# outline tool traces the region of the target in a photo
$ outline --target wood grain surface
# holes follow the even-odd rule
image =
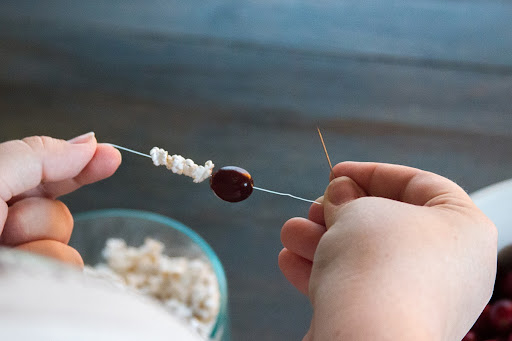
[[[210,159],[218,166],[237,165],[249,170],[257,186],[314,199],[325,191],[329,171],[316,130],[317,123],[321,127],[332,161],[354,160],[400,163],[436,172],[457,182],[469,192],[512,176],[512,1],[445,1],[427,0],[405,1],[207,1],[61,1],[3,1],[0,5],[0,135],[2,141],[37,134],[67,139],[93,129],[101,142],[111,142],[147,153],[154,145],[188,157],[200,163]],[[280,227],[291,216],[306,216],[309,204],[256,191],[247,201],[232,205],[216,198],[206,184],[198,184],[154,166],[144,157],[123,153],[123,163],[115,176],[62,198],[74,212],[117,207],[152,211],[172,217],[193,228],[207,240],[222,260],[228,277],[233,340],[298,340],[308,328],[311,311],[308,301],[286,282],[276,264],[280,248]]]

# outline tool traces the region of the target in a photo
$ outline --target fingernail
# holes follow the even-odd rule
[[[351,187],[346,185],[350,184],[350,179],[346,177],[340,177],[334,179],[328,186],[326,195],[329,202],[334,205],[340,205],[348,200],[353,199],[353,191]]]
[[[89,142],[95,135],[95,133],[94,132],[91,132],[84,134],[68,140],[69,143],[76,144],[80,144]]]

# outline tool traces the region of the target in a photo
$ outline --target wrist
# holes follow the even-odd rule
[[[323,281],[321,285],[312,288],[310,295],[314,310],[311,335],[311,340],[341,340],[345,341],[358,340],[413,340],[417,341],[450,340],[447,334],[446,320],[440,313],[437,306],[430,300],[423,297],[413,297],[402,291],[388,291],[385,286],[367,285],[359,278],[350,280],[332,277],[333,281]]]
[[[417,341],[448,340],[443,334],[440,327],[436,322],[420,316],[402,311],[394,307],[391,309],[376,308],[375,303],[370,306],[364,305],[345,307],[341,307],[338,311],[334,311],[320,307],[314,307],[313,324],[315,327],[311,334],[313,340],[341,340],[345,341],[374,340],[390,340],[394,341],[401,340],[408,341],[413,340]]]

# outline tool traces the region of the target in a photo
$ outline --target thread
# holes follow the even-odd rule
[[[253,189],[254,189],[272,194],[281,196],[285,196],[299,200],[311,203],[320,204],[320,203],[316,201],[303,198],[288,193],[284,193],[266,189],[254,186],[253,185]],[[103,144],[109,145],[115,148],[119,149],[136,154],[142,156],[146,157],[151,158],[151,156],[125,147],[110,143],[105,143]]]
[[[104,144],[109,145],[119,149],[133,153],[139,155],[144,156],[150,158],[152,157],[148,154],[145,154],[131,149],[114,144],[110,143],[106,143]]]
[[[266,192],[273,194],[282,196],[286,196],[299,200],[312,203],[321,204],[319,202],[303,198],[296,196],[291,194],[274,191],[262,188],[255,186],[253,186],[253,190],[254,189]]]

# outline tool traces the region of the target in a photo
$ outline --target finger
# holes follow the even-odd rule
[[[325,226],[324,211],[323,203],[324,197],[322,196],[315,200],[320,203],[322,203],[320,205],[315,203],[311,205],[309,210],[308,219],[318,224],[323,225]]]
[[[334,173],[336,177],[345,176],[352,178],[368,195],[387,198],[397,200],[416,205],[426,205],[431,206],[439,204],[452,202],[454,203],[462,201],[466,203],[471,202],[469,196],[457,185],[451,181],[439,175],[406,166],[377,163],[349,162],[344,162],[334,166]]]
[[[26,138],[22,140],[10,141],[0,144],[0,198],[6,203],[13,197],[36,187],[42,182],[56,182],[72,178],[78,175],[93,157],[96,149],[96,141],[93,132],[80,137],[71,142],[51,138],[47,136]]]
[[[122,159],[120,151],[110,145],[104,144],[99,144],[97,148],[94,156],[90,163],[86,167],[75,179],[76,182],[81,185],[85,185],[99,181],[111,176],[118,168],[120,166]]]
[[[39,240],[20,245],[15,248],[25,251],[34,253],[45,256],[50,257],[59,261],[67,263],[78,267],[83,268],[84,264],[81,255],[74,249],[68,245],[54,240]]]
[[[42,196],[52,198],[56,198],[74,191],[85,185],[99,181],[109,177],[115,172],[121,163],[121,155],[119,151],[110,145],[102,144],[98,144],[94,156],[81,172],[73,178],[68,179],[56,182],[42,184],[35,189],[27,192],[22,195],[23,197],[30,196]]]
[[[283,225],[281,232],[281,240],[284,247],[290,251],[310,261],[313,261],[314,255],[319,242],[326,230],[325,226],[316,223],[303,218],[292,218]]]
[[[308,294],[309,280],[311,275],[312,263],[306,259],[303,258],[284,248],[280,253],[278,259],[278,263],[281,270],[286,279],[302,293],[307,296]]]
[[[313,341],[313,331],[311,325],[310,328],[307,332],[305,336],[303,337],[302,341]]]
[[[355,181],[350,178],[346,176],[341,176],[332,180],[328,186],[325,193],[323,202],[324,208],[324,220],[325,218],[325,206],[327,203],[331,204],[342,205],[358,198],[363,197],[368,195]]]
[[[3,231],[1,232],[0,239],[0,244],[13,246],[22,244],[37,240],[45,239],[49,239],[64,243],[68,243],[71,236],[73,225],[73,218],[68,208],[62,202],[45,198],[39,198],[35,197],[25,199],[17,202],[10,207]]]
[[[366,192],[353,180],[346,176],[340,176],[331,181],[326,190],[323,201],[325,225],[328,230],[336,220],[338,211],[347,203],[359,198],[367,196]]]

